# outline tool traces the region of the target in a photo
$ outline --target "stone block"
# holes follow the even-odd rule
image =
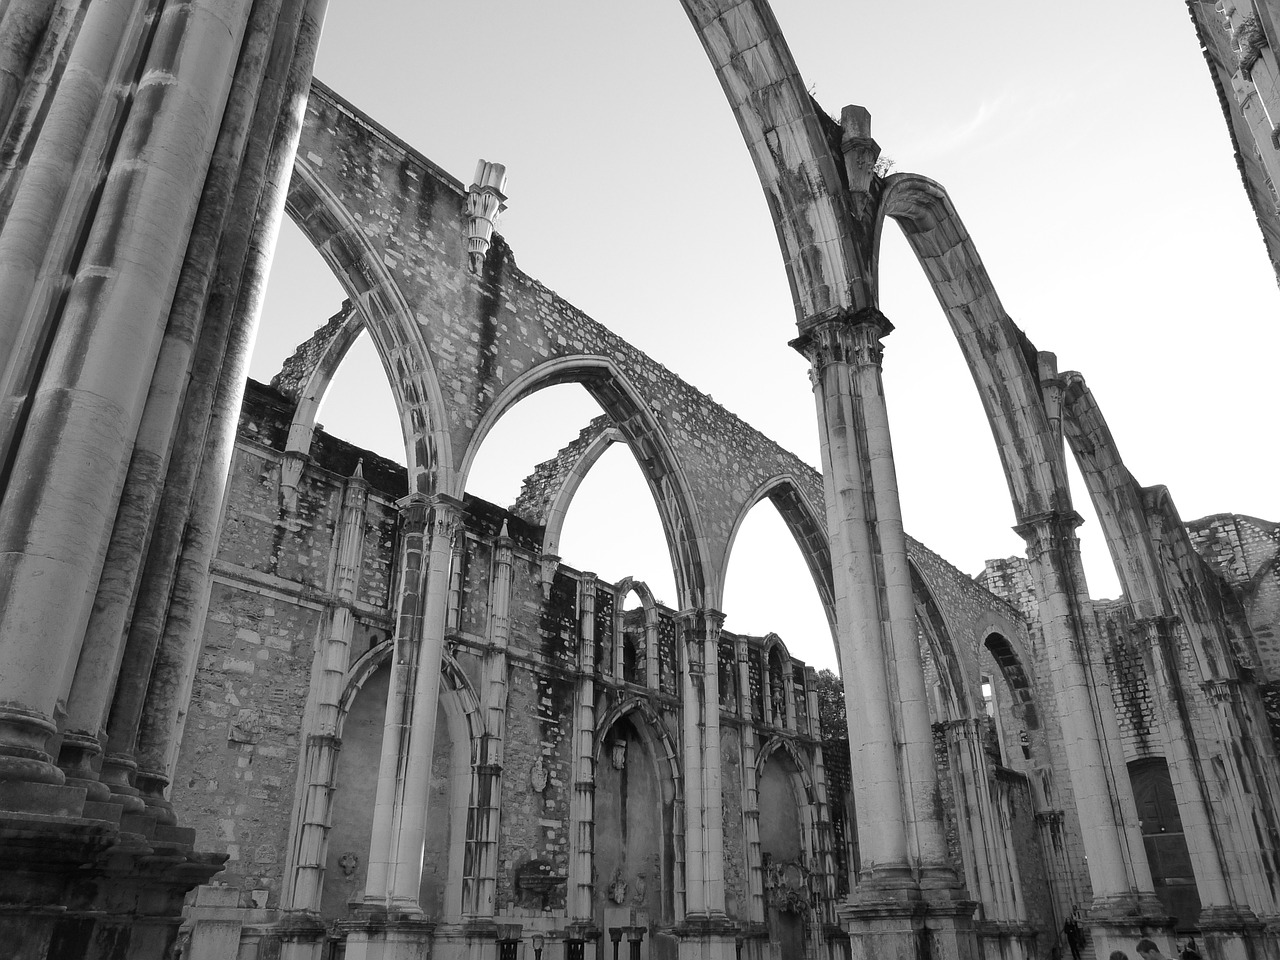
[[[85,788],[23,781],[0,781],[0,811],[35,814],[54,817],[78,818],[83,815],[86,793]]]

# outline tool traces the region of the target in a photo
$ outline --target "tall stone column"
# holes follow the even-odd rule
[[[501,814],[501,776],[504,757],[508,651],[510,627],[510,602],[512,583],[513,544],[505,522],[494,545],[489,617],[489,648],[484,655],[482,701],[484,729],[472,785],[471,807],[473,819],[467,842],[473,844],[472,868],[463,881],[463,912],[473,918],[473,922],[491,921],[495,911]]]
[[[374,812],[367,884],[363,909],[368,921],[355,925],[348,935],[348,957],[354,960],[416,956],[431,925],[423,920],[419,899],[425,843],[432,758],[443,657],[452,541],[462,516],[462,502],[443,494],[411,494],[400,502],[404,520],[396,638]]]
[[[598,579],[595,573],[583,572],[579,581],[579,616],[580,622],[579,675],[574,698],[573,734],[574,742],[574,778],[570,812],[570,881],[568,914],[571,923],[586,924],[591,922],[593,893],[595,780],[594,758],[595,710],[595,616]]]
[[[338,732],[344,683],[351,660],[351,644],[355,622],[353,610],[362,565],[369,486],[358,463],[344,490],[331,583],[335,604],[326,635],[316,650],[312,672],[311,688],[303,721],[305,739],[300,774],[303,784],[288,861],[288,879],[282,900],[283,910],[310,916],[319,914],[327,858],[335,768],[340,746]],[[318,942],[294,942],[286,945],[281,955],[292,960],[312,957],[319,948]]]
[[[883,638],[885,611],[872,537],[874,503],[857,433],[859,417],[852,375],[854,356],[853,324],[837,311],[802,324],[801,336],[792,344],[809,358],[817,412],[832,566],[840,663],[850,665],[844,684],[862,868],[859,896],[869,896],[875,891],[915,887],[909,850],[902,784],[896,752],[897,728],[890,677],[891,664]]]
[[[934,956],[971,958],[978,949],[972,926],[973,904],[947,859],[930,722],[881,372],[882,339],[893,327],[879,311],[870,307],[854,312],[837,308],[802,321],[794,346],[810,360],[818,417],[832,562],[840,662],[848,667],[845,690],[862,867],[860,881],[843,916],[850,933],[854,960],[885,956],[910,957],[925,949]],[[920,946],[927,931],[930,944]]]
[[[766,919],[765,911],[762,854],[759,829],[759,801],[757,767],[758,746],[750,685],[750,664],[751,650],[745,637],[739,637],[734,641],[738,676],[738,705],[741,718],[743,811],[748,873],[748,920],[755,923],[764,923]],[[810,716],[817,718],[816,710]]]
[[[737,927],[725,914],[724,867],[724,842],[718,653],[724,614],[707,608],[682,612],[681,617],[687,665],[684,687],[683,712],[685,744],[686,816],[686,915],[680,931],[680,960],[714,960],[732,958]]]
[[[1115,776],[1115,760],[1109,752],[1121,749],[1118,733],[1109,738],[1104,731],[1115,726],[1108,681],[1094,668],[1088,646],[1083,598],[1077,585],[1084,582],[1075,529],[1082,520],[1077,513],[1054,512],[1026,519],[1015,528],[1027,543],[1027,553],[1039,604],[1039,615],[1075,799],[1093,895],[1089,921],[1096,951],[1101,955],[1115,949],[1131,948],[1135,935],[1159,932],[1162,910],[1155,896],[1140,834],[1130,785]]]
[[[75,664],[114,517],[118,494],[142,412],[146,384],[152,375],[186,247],[171,238],[188,236],[212,155],[250,7],[191,1],[163,19],[110,175],[35,392],[4,492],[5,509],[0,516],[0,638],[6,665],[0,686],[0,778],[58,783],[65,779],[44,751],[56,702]]]

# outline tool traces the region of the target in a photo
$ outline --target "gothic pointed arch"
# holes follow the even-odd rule
[[[782,474],[770,478],[761,483],[743,504],[733,523],[724,547],[724,555],[717,567],[726,574],[737,536],[750,511],[763,499],[768,498],[782,518],[798,547],[813,580],[834,638],[835,623],[834,590],[829,542],[822,513],[816,508],[806,493],[804,483],[791,474]],[[724,584],[720,583],[719,590],[723,594]]]
[[[861,228],[850,207],[841,125],[826,115],[807,90],[769,4],[763,0],[684,0],[684,5],[728,99],[757,171],[778,234],[798,321],[840,308],[859,309],[873,305]],[[855,139],[870,140],[868,123]]]
[[[915,561],[908,561],[919,629],[937,668],[938,679],[941,684],[950,716],[936,718],[942,720],[976,716],[971,684],[967,678],[960,650],[955,644],[954,635],[927,581]]]
[[[715,580],[709,576],[705,547],[706,542],[695,499],[672,444],[638,391],[615,362],[605,356],[581,355],[548,360],[510,381],[488,406],[475,429],[459,470],[459,482],[464,483],[477,453],[489,431],[507,410],[524,397],[553,384],[579,382],[609,417],[635,457],[653,495],[663,527],[682,607],[703,607],[712,603],[708,592]]]
[[[366,326],[387,375],[401,419],[411,490],[424,493],[439,491],[456,494],[451,441],[445,425],[444,404],[433,361],[409,303],[387,267],[344,204],[319,177],[306,158],[296,158],[286,202],[286,212],[328,264]]]
[[[896,220],[926,274],[968,364],[994,436],[1018,521],[1071,509],[1064,458],[1041,393],[1038,351],[1005,311],[973,243],[946,190],[933,180],[914,174],[896,174],[886,178],[874,225],[873,248],[876,260],[885,218]]]

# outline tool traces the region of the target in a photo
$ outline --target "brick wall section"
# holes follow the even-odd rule
[[[1232,588],[1244,606],[1260,662],[1260,678],[1272,682],[1280,681],[1280,562],[1280,524],[1245,516],[1223,514],[1188,522],[1187,529],[1198,552]]]

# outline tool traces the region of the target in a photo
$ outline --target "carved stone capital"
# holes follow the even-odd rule
[[[1038,552],[1059,544],[1065,545],[1078,550],[1075,531],[1084,520],[1076,511],[1069,511],[1051,511],[1023,518],[1013,529],[1021,536],[1028,545],[1029,549]]]
[[[838,308],[807,318],[798,325],[800,335],[790,345],[809,359],[811,366],[811,378],[817,383],[822,371],[832,364],[849,364],[857,366],[881,365],[883,356],[882,340],[894,329],[891,323],[876,307],[868,307],[855,311]]]
[[[412,493],[396,501],[400,521],[406,530],[421,532],[425,531],[431,504],[430,500],[426,495],[419,493]]]
[[[438,493],[430,498],[432,531],[433,537],[442,537],[452,543],[453,538],[459,529],[464,513],[464,505],[462,501],[448,495]]]

